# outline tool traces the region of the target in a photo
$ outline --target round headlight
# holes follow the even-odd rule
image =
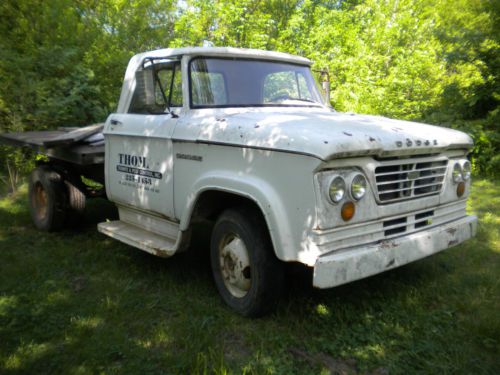
[[[351,191],[352,197],[356,200],[360,200],[365,194],[367,190],[367,181],[365,177],[361,174],[357,174],[353,179],[351,185]]]
[[[462,169],[459,163],[458,162],[454,164],[452,174],[452,178],[454,183],[457,183],[461,181],[462,179]]]
[[[466,181],[470,179],[471,175],[471,164],[469,161],[465,161],[462,166],[462,175],[464,180]]]
[[[337,203],[341,201],[344,197],[345,196],[346,186],[345,182],[343,178],[339,176],[337,176],[331,181],[329,189],[329,196],[332,202]]]

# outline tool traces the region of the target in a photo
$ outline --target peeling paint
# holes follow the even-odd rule
[[[456,228],[448,228],[446,231],[447,233],[451,235],[455,235],[456,231],[457,231]]]
[[[394,241],[388,240],[384,240],[380,242],[380,248],[385,249],[390,248],[394,248],[400,246]]]

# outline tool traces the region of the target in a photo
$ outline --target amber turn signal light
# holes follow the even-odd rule
[[[465,191],[465,184],[463,181],[461,182],[457,185],[457,195],[458,197],[462,197]]]
[[[348,221],[351,220],[355,213],[355,206],[353,202],[349,201],[347,201],[342,205],[341,212],[341,216],[344,221]]]

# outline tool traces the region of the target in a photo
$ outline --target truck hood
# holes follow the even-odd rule
[[[450,129],[413,122],[389,119],[384,117],[333,112],[322,109],[289,109],[263,108],[265,109],[224,110],[194,115],[203,123],[197,141],[204,143],[212,143],[281,151],[310,155],[323,160],[366,155],[391,156],[441,152],[447,149],[470,149],[473,144],[472,139],[465,133]]]

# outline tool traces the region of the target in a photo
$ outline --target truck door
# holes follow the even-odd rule
[[[156,63],[152,61],[144,68],[146,77],[141,73],[137,75],[136,89],[133,95],[128,114],[111,114],[106,123],[104,132],[106,141],[106,187],[108,198],[116,203],[158,213],[171,219],[175,218],[173,199],[173,157],[172,136],[182,104],[182,90],[180,64],[172,61]]]

